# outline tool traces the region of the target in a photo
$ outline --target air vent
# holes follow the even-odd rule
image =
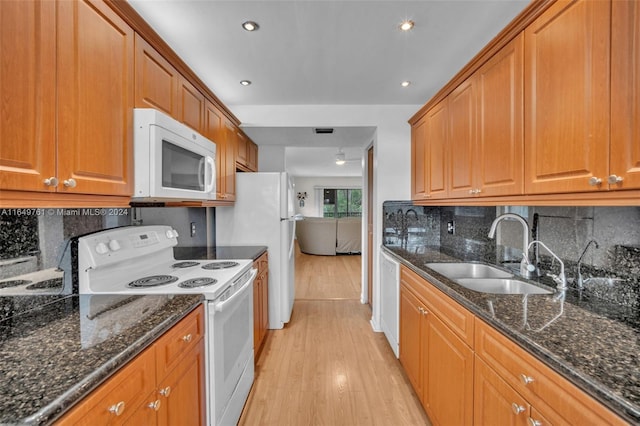
[[[333,128],[315,128],[314,131],[317,134],[332,134],[334,130]]]

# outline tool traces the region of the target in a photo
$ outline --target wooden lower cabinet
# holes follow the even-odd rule
[[[407,267],[401,265],[400,310],[400,361],[406,374],[431,421],[434,425],[605,425],[621,425],[626,423],[614,413],[489,325],[474,315]]]
[[[517,404],[525,408],[528,424],[543,425],[605,425],[627,424],[615,414],[531,355],[487,324],[476,318],[475,342],[476,354],[476,419],[500,415],[489,411],[506,409],[505,402],[499,402],[500,397],[488,395],[490,386],[482,383],[501,383],[492,387],[502,392],[491,391],[517,399]],[[520,411],[511,405],[511,411]],[[484,402],[493,408],[483,407]],[[530,412],[526,406],[531,406]],[[488,422],[480,424],[492,424]]]
[[[258,271],[254,284],[254,296],[253,300],[254,306],[254,360],[256,364],[267,333],[268,325],[268,254],[264,252],[258,259],[254,261],[254,266]]]
[[[74,407],[58,421],[56,425],[175,425],[179,424],[192,425],[204,425],[206,421],[204,334],[197,332],[204,330],[204,308],[202,304],[145,350]]]
[[[401,270],[400,309],[400,360],[433,425],[470,425],[473,421],[473,350],[437,316],[429,300],[424,299],[418,287],[429,285],[414,273],[402,266]],[[436,300],[436,303],[453,303],[447,300]],[[438,294],[432,293],[437,298]]]

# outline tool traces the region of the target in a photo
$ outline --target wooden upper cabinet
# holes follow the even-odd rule
[[[427,186],[426,163],[425,165],[426,156],[425,152],[426,146],[426,119],[423,117],[411,127],[411,157],[412,161],[411,182],[411,186],[412,200],[421,200],[426,198],[427,193],[426,190]]]
[[[450,151],[448,173],[448,197],[453,198],[465,197],[476,194],[476,186],[475,171],[479,162],[475,156],[476,144],[476,103],[475,78],[469,78],[455,89],[449,96],[449,131]]]
[[[207,100],[205,104],[205,136],[211,140],[216,144],[217,192],[217,199],[223,201],[231,201],[235,200],[235,158],[234,139],[229,139],[227,129],[227,121],[223,114],[214,104]]]
[[[238,129],[236,139],[236,162],[240,165],[244,166],[248,166],[249,162],[248,143],[248,139],[243,132]]]
[[[444,99],[426,114],[425,145],[425,177],[426,191],[425,198],[444,198],[448,196],[447,185],[447,160],[448,144],[449,140],[448,133],[448,100]]]
[[[205,97],[187,80],[181,76],[179,77],[178,96],[178,112],[177,117],[179,121],[187,125],[203,135],[204,131],[204,123]]]
[[[58,73],[58,164],[59,192],[68,192],[113,195],[131,195],[133,190],[132,179],[132,147],[134,92],[134,32],[114,11],[101,1],[93,0],[57,2],[58,12]]]
[[[412,200],[417,201],[439,198],[445,198],[447,194],[448,179],[447,174],[447,146],[449,139],[448,99],[445,99],[428,111],[412,128],[412,179],[411,183],[412,189]]]
[[[159,110],[172,117],[177,117],[178,113],[178,92],[179,74],[175,68],[166,60],[150,45],[140,36],[136,33],[135,38],[135,106],[139,108],[153,108]]]
[[[482,196],[518,195],[523,193],[524,181],[523,164],[524,160],[523,101],[523,71],[524,37],[520,34],[486,62],[476,73],[477,127],[476,150],[471,162],[476,164],[476,183],[473,188]]]
[[[609,174],[621,177],[623,181],[609,185],[613,189],[623,189],[640,188],[640,31],[640,3],[636,0],[615,0],[612,5],[611,76],[611,152]]]
[[[42,1],[16,2],[0,1],[0,96],[0,188],[5,189],[35,191],[55,191],[55,187],[45,185],[44,180],[56,176],[56,143],[55,102],[56,86],[55,11],[56,5],[53,1]]]
[[[606,178],[609,162],[609,69],[611,5],[609,1],[569,0],[558,0],[525,29],[525,144],[527,151],[525,188],[527,193],[554,193],[598,190],[600,185],[589,185],[590,178]]]

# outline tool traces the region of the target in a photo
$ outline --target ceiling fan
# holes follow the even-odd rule
[[[335,156],[335,164],[340,166],[343,165],[348,162],[354,162],[361,161],[361,159],[347,159],[345,158],[345,154],[342,150],[342,148],[338,148],[338,151]]]

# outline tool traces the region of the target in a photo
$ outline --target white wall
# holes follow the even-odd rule
[[[285,146],[259,146],[258,157],[258,172],[285,172]]]
[[[373,244],[374,274],[374,301],[372,319],[372,326],[375,330],[380,331],[379,288],[379,269],[378,262],[382,231],[382,202],[386,200],[409,200],[411,196],[410,192],[411,148],[410,127],[407,121],[422,105],[254,105],[252,106],[231,106],[233,113],[240,119],[244,126],[270,126],[283,127],[306,126],[374,126],[378,128],[374,141],[374,188],[373,192],[374,220],[374,240]],[[366,301],[368,297],[366,293],[366,266],[363,261],[363,285],[362,300]],[[363,247],[363,258],[365,260],[369,249],[365,239]],[[366,188],[362,187],[365,193],[364,203],[366,203]]]
[[[306,192],[307,196],[304,207],[300,207],[299,203],[296,198],[296,212],[305,216],[322,216],[322,197],[318,198],[318,196],[316,188],[320,187],[325,188],[363,188],[363,181],[361,177],[308,177],[294,176],[293,179],[295,193]]]

